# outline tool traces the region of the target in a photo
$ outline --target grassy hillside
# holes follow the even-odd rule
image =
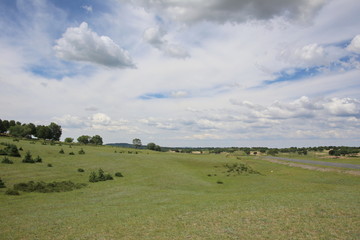
[[[0,177],[8,188],[17,183],[31,181],[71,181],[75,183],[87,183],[86,187],[68,192],[52,193],[30,193],[20,192],[19,196],[5,195],[6,188],[0,188],[0,239],[360,239],[360,177],[337,173],[319,172],[285,166],[263,161],[250,157],[233,157],[228,155],[163,153],[140,150],[119,148],[108,146],[97,147],[93,146],[43,145],[39,142],[33,144],[28,141],[13,142],[11,138],[0,138],[0,142],[13,143],[22,148],[21,158],[9,157],[15,164],[0,164]],[[100,168],[113,175],[119,171],[125,176],[111,181],[92,183],[88,182],[90,172]],[[241,164],[246,164],[262,174],[227,175],[225,164]],[[28,150],[34,157],[38,155],[43,159],[42,163],[28,164],[20,162]],[[86,152],[82,155],[77,154],[81,148]],[[78,168],[82,168],[86,172],[77,172]],[[58,153],[63,148],[64,154]],[[72,151],[76,155],[68,155]]]

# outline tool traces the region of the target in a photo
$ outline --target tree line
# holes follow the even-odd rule
[[[8,134],[14,137],[27,138],[31,139],[33,136],[42,139],[50,140],[59,141],[62,134],[62,130],[61,126],[53,122],[48,125],[36,125],[32,123],[22,123],[18,121],[12,120],[0,120],[0,134]]]

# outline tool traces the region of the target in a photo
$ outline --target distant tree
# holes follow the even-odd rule
[[[77,140],[79,143],[88,144],[91,138],[90,136],[86,135],[82,135],[83,136],[79,136],[77,139]]]
[[[7,132],[10,126],[10,124],[8,120],[3,120],[3,127],[5,131],[3,132]]]
[[[161,151],[161,147],[160,146],[155,144],[155,143],[152,142],[147,144],[147,149],[155,151]]]
[[[14,136],[15,137],[25,137],[29,138],[31,135],[31,129],[26,125],[15,125],[10,127],[9,130],[10,135]]]
[[[38,125],[37,127],[36,125],[36,136],[37,138],[46,139],[50,139],[52,138],[52,134],[50,128],[46,126],[42,125]]]
[[[16,124],[15,120],[10,120],[9,123],[9,127],[13,126],[17,125]]]
[[[103,144],[103,140],[101,136],[97,135],[93,136],[90,140],[90,143],[97,145],[101,145]]]
[[[147,149],[151,150],[155,150],[156,144],[152,142],[150,144],[149,142],[146,146]]]
[[[28,125],[27,123],[27,126],[30,130],[30,135],[31,135],[35,136],[36,134],[36,127],[33,123],[29,123]]]
[[[6,132],[6,129],[2,120],[0,118],[0,133],[2,133]]]
[[[72,143],[74,139],[69,137],[67,137],[67,139],[66,137],[64,141],[67,143]]]
[[[62,132],[61,126],[53,122],[51,122],[51,124],[47,127],[49,128],[51,133],[51,137],[50,139],[57,141],[59,141],[61,136]]]
[[[136,147],[134,148],[138,148],[142,146],[142,143],[140,139],[136,138],[134,139],[133,140],[133,145]]]

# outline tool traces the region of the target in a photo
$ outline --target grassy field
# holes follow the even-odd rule
[[[163,153],[140,150],[135,155],[135,150],[104,146],[100,147],[91,146],[43,145],[39,142],[32,144],[28,141],[13,142],[10,138],[0,138],[0,142],[9,142],[23,148],[22,157],[28,149],[34,157],[40,154],[44,163],[26,164],[21,162],[22,158],[9,157],[15,164],[0,164],[0,176],[8,188],[14,184],[31,180],[48,182],[70,180],[76,183],[87,183],[87,187],[69,192],[53,193],[23,193],[18,196],[5,195],[6,188],[0,189],[0,239],[360,239],[360,177],[330,172],[320,172],[291,167],[259,160],[252,157],[236,157],[223,154],[215,155],[206,154],[200,155],[173,153]],[[261,174],[227,176],[225,163],[246,163]],[[121,172],[125,177],[109,181],[93,183],[88,182],[90,172],[100,168],[109,173]],[[77,154],[81,148],[85,151],[84,155]],[[77,168],[83,168],[85,172],[78,172]],[[62,148],[65,154],[58,154]],[[76,155],[68,155],[72,151]]]

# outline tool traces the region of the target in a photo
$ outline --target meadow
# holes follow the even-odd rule
[[[166,153],[106,146],[95,146],[56,144],[43,145],[41,141],[22,140],[15,142],[10,138],[0,137],[0,141],[15,144],[23,149],[20,157],[8,157],[15,163],[11,164],[0,164],[0,177],[8,188],[0,188],[0,239],[246,239],[360,239],[360,177],[336,172],[319,172],[267,162],[253,156],[239,156],[228,154],[200,154]],[[71,191],[50,193],[22,192],[18,196],[6,195],[6,190],[15,184],[29,181],[71,181],[75,183],[87,183],[85,187]],[[89,176],[92,171],[98,171],[99,167],[114,176],[114,180],[93,183],[89,182]],[[245,164],[260,173],[230,174],[226,165]],[[41,163],[21,163],[27,150],[35,157],[39,155],[42,159]],[[124,177],[115,177],[115,172],[121,172]],[[85,154],[78,154],[82,148]],[[85,172],[78,172],[79,167]]]

